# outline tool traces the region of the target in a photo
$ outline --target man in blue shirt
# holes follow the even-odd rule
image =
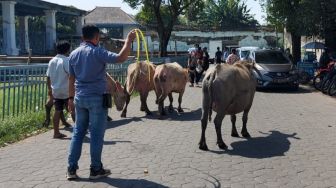
[[[70,54],[69,61],[69,70],[70,74],[69,81],[69,111],[76,111],[76,120],[73,132],[68,159],[67,179],[72,180],[78,178],[76,171],[78,168],[78,161],[81,155],[81,153],[83,140],[88,128],[90,132],[90,154],[91,158],[90,179],[96,179],[107,176],[111,174],[110,170],[104,169],[101,160],[101,156],[103,145],[106,126],[106,117],[108,112],[107,108],[103,107],[103,94],[106,93],[106,72],[105,74],[106,63],[121,63],[127,60],[131,48],[131,44],[135,37],[136,37],[135,30],[132,30],[127,37],[124,45],[119,54],[108,51],[98,46],[100,38],[99,28],[93,25],[87,25],[82,28],[83,40],[84,42]]]

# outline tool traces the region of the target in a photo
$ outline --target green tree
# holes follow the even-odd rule
[[[304,32],[305,26],[303,19],[305,15],[305,11],[303,9],[303,0],[261,0],[262,5],[264,6],[267,14],[267,20],[269,24],[275,26],[275,28],[279,28],[284,27],[291,33],[292,43],[292,50],[294,62],[298,62],[301,58],[301,37]]]
[[[325,40],[326,46],[332,49],[336,50],[336,37],[334,37],[336,33],[336,1],[332,0],[259,0],[266,11],[267,15],[267,19],[268,23],[278,28],[284,27],[291,33],[292,39],[293,55],[295,63],[300,60],[301,36],[304,35],[309,36],[313,35],[317,35],[322,36]]]
[[[179,16],[185,14],[188,7],[193,6],[197,7],[202,5],[204,1],[197,0],[199,1],[189,0],[124,0],[124,2],[128,3],[132,8],[136,8],[143,4],[142,10],[137,16],[138,20],[140,20],[144,25],[148,25],[156,29],[158,33],[159,37],[160,49],[160,55],[163,57],[167,56],[167,46],[174,26],[177,22],[179,20]]]
[[[73,35],[76,33],[76,21],[74,16],[70,16],[62,14],[56,14],[57,26],[57,32],[60,36]]]
[[[250,13],[250,11],[244,1],[238,0],[206,0],[205,4],[204,9],[200,14],[198,21],[199,26],[205,26],[209,28],[213,28],[217,30],[230,30],[257,27],[258,23]]]

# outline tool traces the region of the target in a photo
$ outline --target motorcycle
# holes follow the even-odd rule
[[[331,96],[335,96],[336,94],[336,76],[332,76],[334,77],[331,79],[331,82],[328,90],[328,94]]]
[[[328,78],[328,76],[327,76],[329,72],[331,72],[334,67],[335,62],[333,61],[331,62],[330,62],[326,68],[322,68],[318,69],[317,74],[314,76],[313,81],[313,85],[315,88],[316,89],[320,91],[322,90],[322,86],[324,86],[326,82],[326,78]],[[328,84],[329,85],[330,81]]]

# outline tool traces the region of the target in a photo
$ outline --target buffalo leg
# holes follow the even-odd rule
[[[243,121],[243,125],[242,130],[241,132],[243,137],[248,138],[250,138],[251,137],[247,130],[246,126],[247,124],[248,117],[248,113],[249,111],[247,110],[245,111],[244,111],[242,119]]]
[[[209,104],[203,104],[203,109],[202,113],[201,122],[202,129],[201,138],[199,144],[199,149],[207,151],[208,149],[206,142],[205,133],[207,127],[209,111],[208,109]]]
[[[178,109],[179,114],[180,113],[184,112],[181,106],[182,101],[182,97],[184,93],[184,92],[185,91],[181,92],[180,91],[178,101],[179,104]]]
[[[164,108],[164,101],[167,96],[168,95],[164,93],[166,92],[162,92],[158,99],[158,109],[161,116],[167,115],[166,114]]]
[[[158,107],[159,112],[160,116],[165,116],[166,114],[164,107],[164,101],[160,101]]]
[[[225,143],[223,142],[221,130],[221,125],[225,115],[223,114],[217,113],[216,117],[215,117],[214,121],[217,137],[217,143],[219,148],[225,150],[227,149],[227,147]]]
[[[174,110],[173,105],[173,98],[172,93],[169,93],[168,95],[170,103],[169,107],[169,111],[171,114]]]
[[[121,116],[122,118],[126,118],[127,108],[130,101],[130,94],[127,93],[126,96],[126,103],[123,109]]]
[[[148,109],[147,102],[148,92],[145,92],[140,94],[141,104],[141,111],[145,111],[146,113],[146,115],[150,115],[152,114],[150,110]]]
[[[231,115],[232,129],[231,136],[234,137],[239,137],[236,127],[236,115]]]

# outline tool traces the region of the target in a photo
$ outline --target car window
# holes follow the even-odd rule
[[[290,62],[283,54],[283,53],[275,51],[262,51],[258,52],[255,52],[255,59],[257,63],[262,64],[289,64]]]
[[[247,58],[249,55],[249,51],[247,50],[245,51],[240,51],[240,57],[243,58]]]

